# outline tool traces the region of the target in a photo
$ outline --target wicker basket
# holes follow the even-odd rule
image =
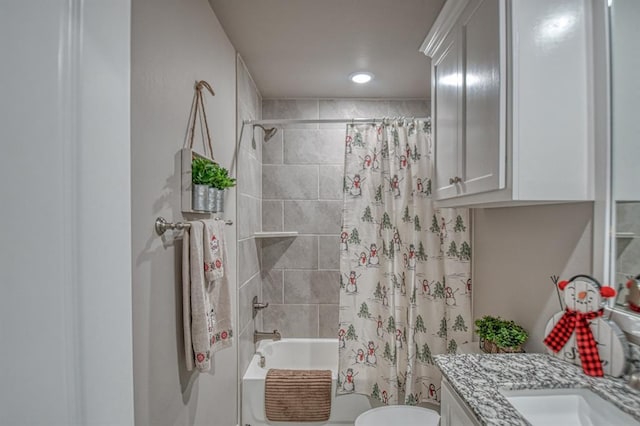
[[[487,340],[481,338],[479,344],[480,344],[480,348],[483,352],[491,354],[500,353],[524,353],[522,346],[514,347],[506,347],[508,348],[499,347],[492,341]]]

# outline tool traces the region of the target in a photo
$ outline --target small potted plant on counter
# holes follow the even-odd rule
[[[524,352],[522,346],[526,341],[528,337],[528,333],[520,326],[513,321],[504,320],[499,317],[486,316],[475,321],[476,332],[480,338],[480,348],[487,353],[517,353]]]
[[[215,168],[215,164],[211,161],[205,158],[199,157],[195,157],[192,161],[192,209],[195,211],[208,211],[208,189],[213,179]]]
[[[224,212],[224,191],[228,188],[230,188],[236,185],[236,179],[230,177],[229,172],[226,168],[216,165],[215,166],[211,178],[209,192],[209,206],[212,212]]]

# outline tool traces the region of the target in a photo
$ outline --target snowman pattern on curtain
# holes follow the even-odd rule
[[[338,394],[358,393],[367,395],[385,404],[416,404],[424,401],[440,403],[440,373],[433,361],[434,354],[456,353],[458,346],[471,339],[470,299],[471,295],[470,261],[471,253],[468,224],[468,211],[464,209],[434,209],[432,202],[432,145],[429,121],[397,121],[378,124],[348,125],[346,134],[343,226],[340,238],[340,266],[339,363]]]

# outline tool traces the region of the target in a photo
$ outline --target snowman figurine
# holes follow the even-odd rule
[[[563,291],[563,298],[566,309],[555,314],[548,322],[545,331],[546,337],[544,341],[550,354],[569,362],[582,366],[585,373],[591,376],[601,376],[605,374],[618,377],[622,375],[625,369],[625,360],[629,350],[627,342],[619,328],[613,323],[603,318],[604,299],[614,297],[617,292],[611,287],[602,287],[596,279],[586,275],[578,275],[573,277],[568,281],[562,281],[558,282],[558,288]]]

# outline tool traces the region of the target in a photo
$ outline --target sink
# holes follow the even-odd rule
[[[567,389],[549,389],[499,390],[524,418],[534,426],[562,425],[567,426],[585,426],[640,425],[638,421],[598,395],[586,388],[571,388]]]

